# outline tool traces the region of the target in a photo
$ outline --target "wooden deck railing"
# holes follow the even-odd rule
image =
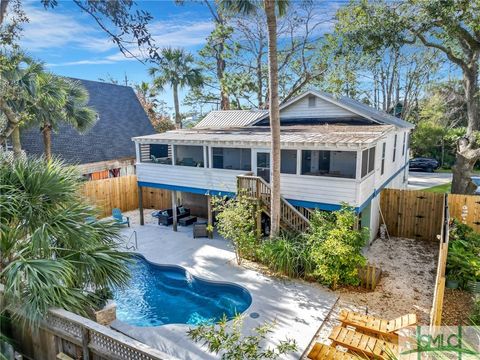
[[[271,207],[270,203],[271,193],[270,185],[263,179],[259,177],[251,175],[241,175],[237,177],[237,182],[238,192],[243,192],[248,196],[260,200],[264,211],[268,214],[270,214]],[[310,224],[308,219],[285,199],[281,195],[281,225],[289,230],[300,232],[304,232],[308,229]]]

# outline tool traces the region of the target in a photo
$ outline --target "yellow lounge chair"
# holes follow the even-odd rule
[[[392,320],[387,320],[357,313],[348,311],[344,309],[339,313],[339,320],[345,328],[347,326],[352,327],[361,332],[387,338],[391,341],[397,342],[398,340],[397,330],[398,331],[407,327],[416,325],[417,319],[415,314],[408,314]]]
[[[359,358],[358,356],[342,351],[338,350],[334,347],[329,346],[324,344],[316,343],[312,349],[307,356],[308,359],[317,360],[358,360]]]
[[[328,338],[332,341],[332,346],[336,346],[339,345],[346,348],[350,351],[355,353],[361,356],[384,360],[388,360],[392,354],[398,354],[398,345],[381,339],[340,326],[336,326]]]

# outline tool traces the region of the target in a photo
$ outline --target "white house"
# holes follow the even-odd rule
[[[379,193],[384,187],[405,188],[407,184],[408,170],[409,134],[414,125],[346,97],[337,98],[321,92],[310,90],[280,106],[281,128],[281,192],[286,209],[308,217],[309,209],[336,210],[344,203],[350,204],[359,213],[362,225],[370,228],[372,238],[377,234],[379,223]],[[237,193],[238,176],[248,174],[262,178],[268,183],[270,178],[270,136],[268,111],[242,110],[212,111],[193,128],[133,138],[137,151],[137,173],[139,186],[161,188],[193,195],[198,200],[219,194],[230,196]]]

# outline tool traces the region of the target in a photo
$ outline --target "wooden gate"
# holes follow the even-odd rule
[[[436,240],[442,229],[442,219],[444,211],[445,199],[445,194],[433,193],[411,190],[383,189],[381,196],[381,209],[384,220],[390,235],[398,237],[403,237],[422,240]]]

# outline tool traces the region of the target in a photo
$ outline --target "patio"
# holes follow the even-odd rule
[[[298,359],[306,349],[336,302],[337,295],[315,284],[270,277],[256,271],[236,265],[234,252],[228,242],[216,234],[213,239],[202,238],[192,239],[192,226],[178,228],[178,232],[173,232],[171,227],[159,226],[148,222],[144,227],[135,225],[122,231],[128,238],[134,230],[138,233],[138,251],[153,263],[181,265],[193,274],[208,279],[235,283],[243,286],[249,290],[253,299],[252,303],[245,313],[244,330],[247,331],[266,322],[277,321],[273,331],[269,336],[270,344],[289,338],[295,340],[299,350],[290,356],[291,359]],[[214,359],[220,357],[208,353],[201,344],[196,344],[187,337],[188,325],[165,325],[157,327],[135,327],[117,320],[111,325],[114,329],[178,358],[185,359]],[[259,317],[254,319],[248,315],[258,313]],[[131,219],[134,225],[137,219]],[[146,215],[146,220],[151,216]]]

